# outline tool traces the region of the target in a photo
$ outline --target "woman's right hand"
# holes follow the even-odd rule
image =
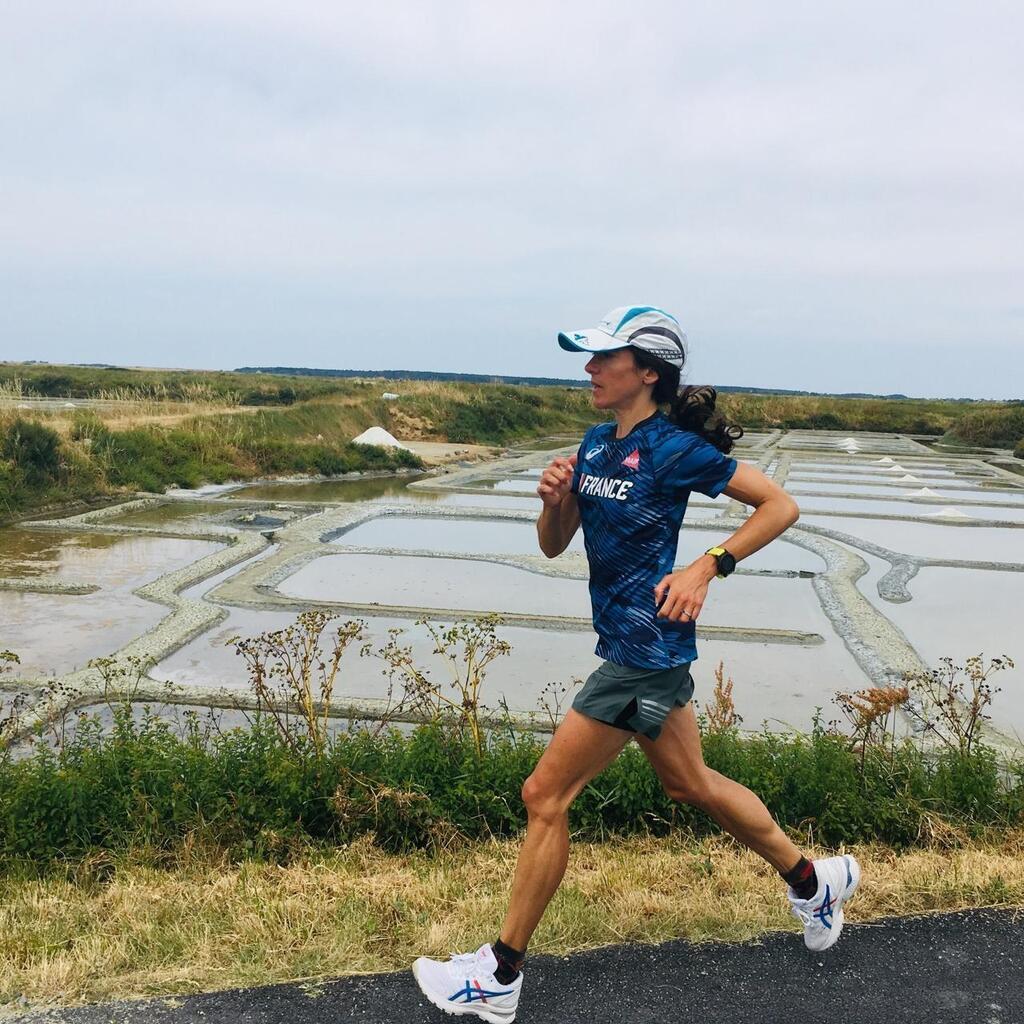
[[[555,458],[543,471],[537,488],[537,492],[546,507],[555,508],[561,504],[565,496],[570,493],[574,469],[578,456],[574,454],[567,458],[561,457]]]

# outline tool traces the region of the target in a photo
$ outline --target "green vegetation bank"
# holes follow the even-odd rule
[[[2,364],[0,372],[0,458],[0,518],[52,504],[132,490],[147,490],[289,473],[335,475],[356,470],[389,470],[421,467],[419,460],[407,453],[352,446],[348,440],[371,425],[381,425],[402,439],[502,445],[548,435],[578,436],[596,418],[586,388],[405,380],[392,384],[400,399],[384,401],[385,381],[341,378]],[[749,429],[795,429],[889,431],[936,436],[955,444],[1024,449],[1024,405],[933,400],[727,393],[720,401],[728,416]],[[67,409],[58,401],[47,410],[31,402],[37,396],[103,404],[93,409]]]

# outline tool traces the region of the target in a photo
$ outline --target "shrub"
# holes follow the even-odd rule
[[[1024,442],[1024,404],[1018,403],[1000,407],[987,407],[966,413],[954,425],[945,436],[946,440],[955,443],[985,447],[1012,448]]]
[[[60,467],[60,438],[53,430],[33,421],[17,418],[11,422],[0,438],[0,457],[11,462],[22,474],[27,484],[32,487],[43,487],[56,482]]]
[[[400,680],[402,696],[387,711],[426,709],[431,721],[404,733],[386,723],[339,732],[326,719],[343,654],[362,640],[361,622],[348,622],[328,632],[328,615],[306,612],[293,627],[236,644],[251,673],[259,705],[249,729],[201,731],[194,711],[179,732],[149,709],[132,710],[133,689],[145,666],[139,661],[96,660],[112,704],[113,726],[104,733],[98,718],[79,714],[75,730],[53,727],[54,747],[40,742],[20,761],[0,751],[0,869],[44,869],[62,860],[142,846],[161,852],[197,840],[233,855],[285,859],[310,844],[345,842],[366,833],[392,851],[516,833],[527,823],[519,791],[545,749],[536,736],[515,733],[508,722],[480,715],[484,670],[509,647],[496,637],[497,618],[430,628],[435,656],[451,669],[456,694],[431,681],[394,630],[380,651],[359,650],[382,658],[389,681]],[[1013,665],[1009,658],[977,659],[959,667],[944,659],[937,671],[907,675],[904,687],[883,687],[838,696],[855,730],[851,737],[815,722],[810,734],[740,733],[730,680],[720,665],[712,706],[701,717],[705,761],[713,769],[756,791],[780,825],[829,845],[875,840],[899,847],[913,844],[950,825],[969,834],[989,828],[1019,827],[1024,821],[1024,761],[1006,761],[980,739],[998,672]],[[632,744],[582,791],[570,810],[570,827],[583,839],[682,829],[705,834],[719,827],[697,809],[670,801],[642,750]],[[895,735],[893,711],[909,696],[920,701],[911,709],[937,743],[931,749]],[[17,659],[9,652],[0,652],[0,670]]]
[[[445,424],[448,441],[452,443],[502,443],[511,439],[538,432],[545,419],[542,397],[525,389],[501,387],[481,391],[470,399],[454,405]]]

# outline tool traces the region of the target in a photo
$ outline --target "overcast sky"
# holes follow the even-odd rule
[[[890,2],[518,3],[172,0],[126,3],[42,2],[9,6],[0,25],[0,358],[218,368],[273,364],[372,369],[400,368],[582,377],[583,358],[557,349],[556,331],[594,325],[611,306],[658,304],[676,313],[691,338],[690,381],[821,390],[985,397],[1024,397],[1024,9],[1019,2],[896,4]]]

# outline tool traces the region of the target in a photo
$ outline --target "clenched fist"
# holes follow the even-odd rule
[[[562,502],[565,496],[570,492],[574,469],[577,461],[577,455],[573,454],[569,458],[559,457],[554,459],[543,471],[537,488],[537,492],[545,506],[552,508],[558,507]]]

